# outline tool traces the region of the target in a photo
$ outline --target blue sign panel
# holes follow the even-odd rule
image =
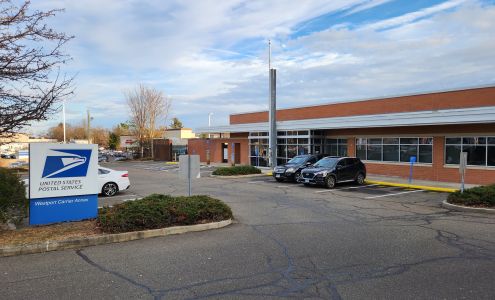
[[[93,195],[88,195],[72,196],[48,198],[32,199],[30,201],[30,219],[29,221],[30,225],[37,225],[54,223],[68,221],[78,221],[97,217],[97,211],[98,205],[97,194]]]
[[[410,163],[412,164],[416,163],[417,159],[416,156],[411,156],[410,159]]]

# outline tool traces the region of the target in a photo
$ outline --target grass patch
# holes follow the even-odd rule
[[[154,194],[139,200],[126,202],[110,207],[105,207],[99,210],[97,221],[99,228],[106,233],[115,233],[135,231],[150,229],[155,229],[173,226],[198,224],[225,220],[233,218],[231,208],[221,201],[204,195],[200,195],[188,197],[174,197],[167,195]]]
[[[495,207],[495,185],[491,185],[487,186],[483,186],[466,189],[462,194],[460,191],[453,193],[449,195],[447,200],[449,203],[475,207],[486,207],[491,208]]]
[[[212,175],[228,176],[243,175],[256,174],[260,174],[261,170],[253,166],[247,165],[241,165],[243,166],[222,167],[218,168],[212,172]]]

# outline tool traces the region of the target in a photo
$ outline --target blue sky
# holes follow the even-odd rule
[[[59,0],[34,1],[33,7],[38,9],[65,8],[64,12],[51,21],[50,25],[75,37],[66,49],[75,59],[63,68],[68,74],[76,74],[76,94],[68,102],[68,123],[80,123],[88,108],[94,117],[93,124],[109,128],[130,118],[123,92],[141,83],[160,89],[173,101],[169,118],[178,117],[188,127],[196,128],[207,126],[209,112],[213,112],[213,125],[226,125],[230,113],[264,110],[267,106],[267,39],[273,42],[273,65],[278,71],[278,104],[280,108],[401,94],[495,84],[495,1],[469,0],[415,0],[321,0],[281,1],[235,0],[229,1],[91,0],[81,1]],[[60,115],[55,115],[51,120],[37,124],[30,129],[34,133],[41,133],[61,120]],[[161,120],[161,124],[168,124],[170,120]]]

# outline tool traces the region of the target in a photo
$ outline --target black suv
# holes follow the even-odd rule
[[[287,179],[289,180],[298,182],[300,178],[301,170],[317,162],[323,155],[300,155],[292,158],[285,164],[280,165],[274,168],[273,173],[273,177],[278,181],[282,181]]]
[[[361,162],[359,158],[351,157],[326,157],[320,160],[313,165],[300,171],[302,175],[298,181],[308,185],[323,185],[328,188],[334,188],[337,183],[341,182],[354,181],[359,184],[363,184],[366,177],[366,170],[365,165]]]

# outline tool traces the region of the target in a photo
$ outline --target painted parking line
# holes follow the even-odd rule
[[[398,193],[388,194],[376,196],[367,197],[364,199],[372,199],[385,197],[394,196],[405,194],[418,192],[422,192],[425,190],[414,190],[410,191],[407,191]]]
[[[325,193],[329,192],[342,190],[357,189],[369,187],[378,186],[378,184],[372,184],[368,185],[356,186],[340,188],[324,190],[317,191],[314,193]]]

